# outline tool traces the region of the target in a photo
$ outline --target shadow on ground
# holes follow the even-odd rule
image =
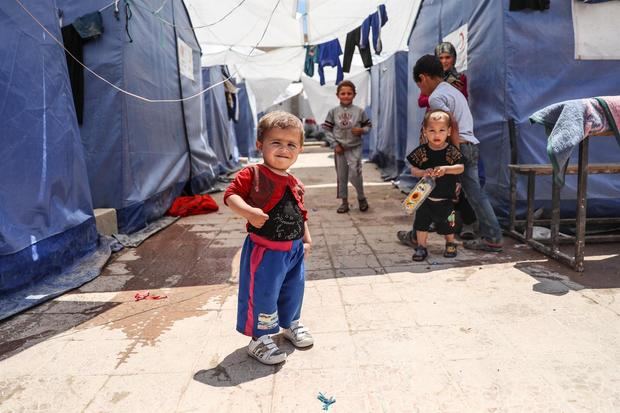
[[[231,387],[274,374],[280,371],[285,363],[271,366],[265,365],[247,355],[247,348],[246,346],[237,349],[228,355],[213,368],[198,371],[194,376],[194,380],[215,387]],[[297,351],[307,351],[312,349],[312,347],[298,349],[280,335],[272,337],[280,349],[287,353],[288,356]]]
[[[247,353],[247,347],[244,346],[227,355],[218,365],[210,369],[201,370],[194,374],[194,380],[215,387],[231,387],[277,373],[282,368],[284,363],[273,366],[264,365],[249,357]]]

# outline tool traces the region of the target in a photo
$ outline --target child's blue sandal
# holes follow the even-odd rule
[[[415,251],[412,257],[413,261],[417,262],[422,261],[426,259],[428,255],[428,252],[426,247],[419,246],[417,247],[416,247]]]

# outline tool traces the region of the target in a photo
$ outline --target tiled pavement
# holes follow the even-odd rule
[[[294,172],[306,183],[314,247],[307,261],[307,284],[302,318],[317,339],[314,348],[301,352],[282,342],[290,358],[279,367],[263,366],[245,356],[246,338],[234,331],[239,250],[243,239],[243,222],[223,206],[219,213],[182,219],[137,247],[115,254],[100,277],[80,288],[0,324],[0,412],[321,412],[318,392],[335,397],[334,412],[620,412],[620,262],[617,245],[588,246],[587,271],[582,276],[508,239],[505,254],[479,254],[460,249],[457,260],[441,258],[442,240],[433,234],[428,261],[413,264],[410,249],[397,243],[394,233],[411,225],[398,206],[404,195],[382,181],[373,165],[364,165],[370,209],[365,215],[354,204],[349,214],[337,215],[332,160],[319,148],[303,154]],[[134,293],[145,290],[168,297],[162,300],[134,302]]]

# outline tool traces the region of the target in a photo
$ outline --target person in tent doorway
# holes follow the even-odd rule
[[[303,126],[300,120],[289,113],[278,111],[265,114],[258,123],[257,148],[262,151],[264,163],[246,167],[239,172],[224,194],[224,202],[237,214],[246,219],[248,235],[242,248],[239,281],[238,308],[236,330],[252,338],[247,349],[250,356],[265,364],[277,364],[285,361],[287,356],[275,343],[271,337],[282,329],[284,337],[300,348],[313,346],[313,337],[300,322],[301,310],[304,292],[304,255],[309,253],[312,241],[307,223],[307,212],[304,205],[304,186],[288,170],[296,161],[303,148],[304,137]]]
[[[457,53],[455,47],[449,42],[441,42],[435,48],[435,54],[440,60],[443,70],[443,80],[453,86],[463,94],[466,99],[468,99],[467,77],[464,73],[460,73],[456,70],[455,66],[457,58]],[[421,108],[429,108],[429,96],[421,92],[418,98],[418,106]]]
[[[334,155],[337,178],[337,198],[341,199],[341,204],[337,209],[337,213],[345,213],[349,212],[348,193],[348,181],[350,181],[357,193],[360,212],[368,211],[369,205],[364,193],[362,170],[362,135],[370,130],[371,122],[362,108],[352,105],[356,94],[356,87],[351,81],[345,80],[338,84],[336,94],[340,102],[338,106],[330,109],[322,126],[326,133],[326,138],[334,148]]]
[[[444,71],[441,62],[435,55],[426,55],[417,60],[413,70],[413,77],[421,92],[429,96],[429,109],[441,109],[451,114],[452,120],[450,142],[459,149],[463,157],[465,171],[462,175],[462,186],[473,209],[478,219],[480,230],[480,238],[463,242],[463,246],[468,249],[474,249],[492,252],[502,252],[502,231],[487,195],[481,187],[478,174],[479,142],[473,134],[473,118],[465,97],[462,93],[443,80]]]
[[[435,223],[438,234],[445,236],[446,243],[443,256],[447,258],[453,258],[457,256],[457,247],[454,241],[455,225],[455,213],[453,199],[456,193],[457,176],[463,173],[464,168],[461,154],[455,146],[447,142],[451,129],[452,120],[449,114],[442,110],[432,110],[426,113],[423,123],[423,132],[427,142],[417,147],[407,158],[412,165],[411,172],[413,176],[435,178],[436,186],[416,212],[414,226],[416,231],[417,245],[412,260],[417,261],[422,261],[428,257],[427,243],[428,229],[431,223]]]

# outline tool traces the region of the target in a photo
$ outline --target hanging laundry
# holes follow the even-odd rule
[[[221,72],[225,80],[223,84],[225,92],[227,107],[228,116],[229,120],[233,120],[234,122],[238,122],[239,118],[239,111],[237,95],[238,89],[235,84],[233,80],[230,76],[227,66],[222,66]]]
[[[363,63],[365,68],[369,68],[373,65],[370,47],[361,48],[360,43],[360,37],[361,27],[357,27],[357,28],[348,33],[346,38],[345,45],[345,49],[343,59],[343,72],[349,73],[354,52],[356,47],[358,47]]]
[[[509,9],[511,11],[518,11],[526,9],[540,10],[541,11],[549,9],[550,5],[550,0],[510,0],[510,4]]]
[[[67,65],[76,115],[78,123],[82,125],[83,119],[84,93],[84,79],[83,66],[78,62],[83,62],[83,48],[85,43],[100,36],[104,31],[102,19],[100,12],[93,12],[76,19],[72,24],[62,27],[61,31],[65,48],[70,53],[66,53]],[[68,54],[74,55],[75,59]]]
[[[361,48],[370,48],[369,39],[370,32],[372,29],[372,45],[377,55],[381,53],[382,49],[381,34],[381,29],[388,20],[387,13],[385,5],[381,4],[378,8],[378,11],[372,14],[365,19],[361,26],[360,45]]]
[[[338,38],[330,41],[323,43],[318,46],[318,69],[321,85],[325,85],[324,68],[325,66],[336,67],[337,73],[336,84],[343,80],[343,73],[339,55],[343,54]]]
[[[317,46],[305,46],[306,51],[306,55],[304,63],[304,72],[308,77],[313,77],[314,73],[314,67],[317,62]]]

